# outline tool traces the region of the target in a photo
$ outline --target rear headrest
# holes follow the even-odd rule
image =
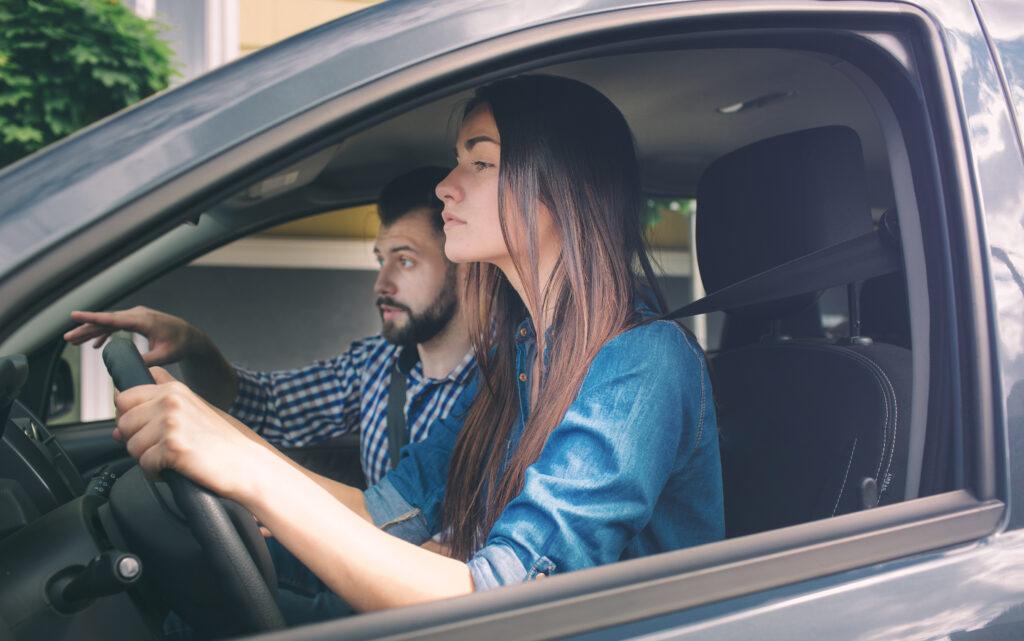
[[[857,134],[847,126],[829,126],[781,135],[752,144],[721,157],[708,167],[698,183],[696,230],[699,269],[705,290],[712,293],[773,267],[872,231],[873,225],[868,202],[862,149]],[[814,301],[818,294],[809,294],[743,311],[773,317],[795,312]]]
[[[908,298],[904,273],[893,273],[864,281],[860,294],[861,334],[872,339],[876,342],[894,345],[909,349],[912,347]]]

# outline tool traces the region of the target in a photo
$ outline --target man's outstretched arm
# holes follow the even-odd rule
[[[185,382],[198,394],[214,406],[226,411],[235,400],[238,385],[235,371],[214,343],[205,333],[181,318],[142,306],[138,306],[128,310],[109,312],[73,311],[70,318],[80,324],[63,335],[67,342],[78,345],[92,340],[95,347],[101,346],[113,332],[124,330],[141,334],[148,340],[150,349],[143,357],[148,366],[176,363],[180,365]]]

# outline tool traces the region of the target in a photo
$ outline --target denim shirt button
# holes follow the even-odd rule
[[[522,382],[527,382],[528,378],[526,373],[520,373],[518,379]]]
[[[550,576],[554,574],[556,570],[555,564],[546,556],[540,556],[533,564],[527,574],[527,580],[536,580],[537,578]]]

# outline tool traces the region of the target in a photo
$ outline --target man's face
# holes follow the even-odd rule
[[[427,342],[441,331],[451,319],[457,308],[455,265],[446,260],[443,250],[443,236],[435,231],[431,218],[437,214],[426,207],[409,212],[389,226],[380,228],[373,250],[381,268],[374,287],[376,303],[382,317],[382,334],[390,343],[408,345]]]

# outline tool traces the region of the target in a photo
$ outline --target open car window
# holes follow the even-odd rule
[[[982,387],[962,361],[979,344],[963,316],[972,274],[955,269],[946,238],[956,206],[940,190],[946,143],[936,143],[917,79],[901,62],[914,44],[839,27],[825,11],[804,34],[766,28],[754,37],[725,23],[714,32],[653,28],[649,35],[601,35],[598,50],[525,55],[503,71],[537,70],[577,78],[603,91],[623,111],[636,136],[649,208],[659,217],[650,238],[672,310],[752,281],[753,299],[733,298],[684,320],[707,349],[722,440],[727,540],[624,562],[433,606],[360,616],[325,627],[323,634],[365,638],[399,633],[426,638],[476,638],[493,632],[494,619],[537,637],[580,634],[673,613],[975,539],[994,530],[1002,513],[984,447],[986,424],[975,414]],[[349,339],[338,327],[357,309],[367,310],[370,320],[352,331],[353,338],[374,325],[368,269],[273,265],[287,246],[309,240],[298,233],[252,250],[261,260],[239,258],[243,243],[267,241],[279,224],[301,226],[303,217],[366,203],[389,176],[416,165],[449,162],[450,134],[443,125],[484,75],[469,64],[451,83],[410,92],[375,116],[339,121],[329,141],[310,141],[308,149],[281,148],[276,164],[287,167],[328,147],[315,174],[278,193],[280,168],[269,165],[230,186],[192,222],[138,250],[167,261],[146,263],[136,279],[123,277],[91,302],[104,305],[181,301],[180,314],[210,318],[253,368],[282,368],[335,352]],[[267,337],[271,331],[287,339],[314,334],[325,338],[307,352]],[[59,325],[64,305],[34,329]],[[314,318],[323,325],[315,332],[305,330]],[[645,602],[642,613],[627,603]]]

